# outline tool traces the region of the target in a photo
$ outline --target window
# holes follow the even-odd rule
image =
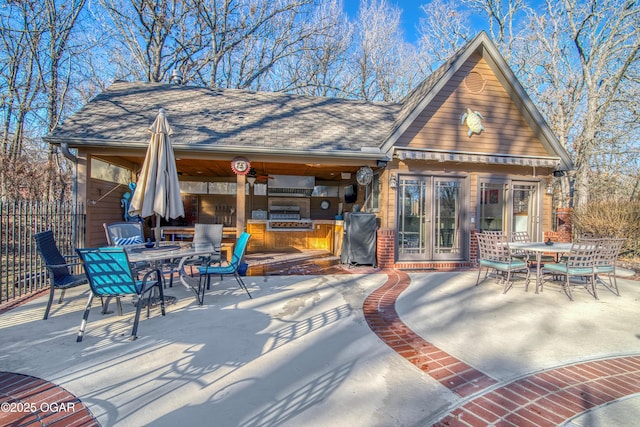
[[[129,169],[106,162],[95,158],[91,158],[91,178],[127,185],[132,182],[133,172]]]

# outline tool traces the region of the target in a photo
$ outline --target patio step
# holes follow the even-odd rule
[[[326,274],[332,272],[340,262],[340,258],[335,256],[331,252],[322,250],[307,250],[303,251],[247,254],[244,261],[249,265],[247,272],[247,276],[291,275],[307,275]]]

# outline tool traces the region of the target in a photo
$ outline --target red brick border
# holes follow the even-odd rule
[[[52,383],[32,376],[7,372],[0,372],[0,425],[16,427],[21,426],[90,427],[99,427],[100,425],[87,407],[75,396],[63,388]]]
[[[388,345],[400,355],[459,396],[468,398],[438,421],[434,426],[520,426],[524,425],[547,426],[555,425],[593,408],[640,392],[640,355],[622,357],[579,363],[536,373],[501,386],[496,380],[460,361],[421,338],[402,322],[395,309],[395,300],[410,285],[410,277],[404,272],[393,270],[382,270],[388,277],[387,281],[367,297],[363,305],[364,315],[371,329]]]

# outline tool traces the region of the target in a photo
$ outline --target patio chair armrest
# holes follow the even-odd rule
[[[82,265],[82,263],[80,262],[73,262],[75,263],[56,264],[45,264],[45,267],[48,268],[57,268],[70,267],[78,265]]]
[[[159,268],[152,268],[154,269],[149,269],[144,275],[141,280],[143,285],[142,292],[146,292],[147,291],[153,287],[153,285],[149,289],[146,284],[150,281],[157,282],[161,282],[162,274]],[[154,273],[156,276],[155,280],[151,279],[151,281],[150,278]]]

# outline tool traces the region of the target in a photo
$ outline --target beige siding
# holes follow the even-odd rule
[[[518,155],[545,156],[549,155],[524,120],[518,109],[484,59],[477,57],[466,67],[462,67],[451,79],[446,87],[435,97],[401,137],[396,145],[405,147]],[[483,123],[486,131],[468,138],[466,125],[461,124],[461,119],[467,108],[481,113],[484,118]],[[479,86],[472,86],[465,79],[472,71],[475,77],[482,76],[484,83]]]
[[[87,206],[86,243],[87,247],[103,246],[107,244],[103,224],[124,221],[124,211],[120,204],[121,196],[128,191],[127,186],[111,182],[108,182],[96,179],[90,179],[87,194]],[[96,201],[93,205],[91,201]]]

